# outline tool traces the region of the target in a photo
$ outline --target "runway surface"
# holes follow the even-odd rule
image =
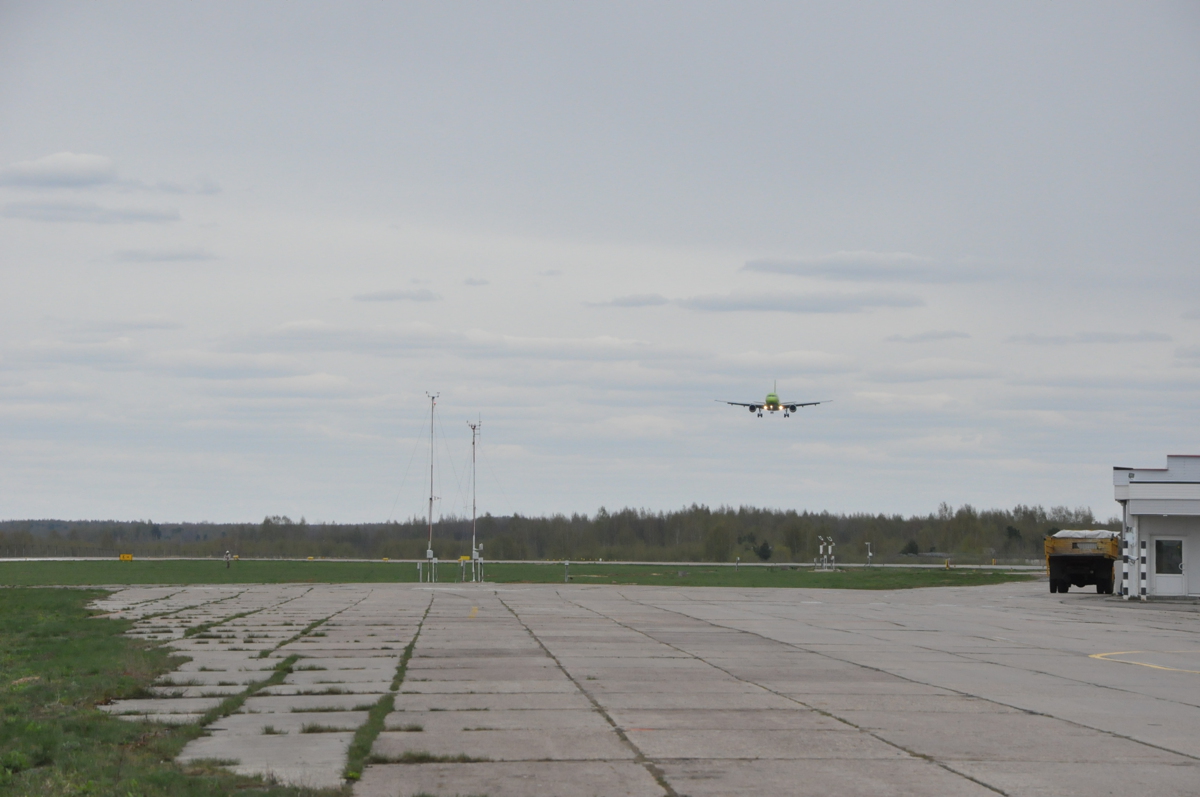
[[[118,702],[106,710],[170,722],[192,722],[227,695],[249,690],[241,710],[210,725],[211,734],[188,745],[181,758],[217,758],[240,771],[316,786],[340,785],[350,739],[379,699],[393,694],[394,708],[354,791],[363,797],[435,795],[846,795],[1105,795],[1147,791],[1158,796],[1200,794],[1200,617],[1195,606],[1129,603],[1089,593],[1049,594],[1043,582],[981,587],[871,592],[839,590],[760,590],[562,585],[297,585],[128,588],[98,606],[139,621],[135,633],[171,643],[194,659],[158,686],[160,699]],[[302,656],[280,685],[258,687],[279,660]],[[395,679],[404,648],[416,639],[403,681]]]

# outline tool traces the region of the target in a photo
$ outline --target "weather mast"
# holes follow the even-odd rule
[[[428,543],[426,557],[428,572],[423,580],[430,582],[437,582],[437,560],[432,549],[434,493],[434,412],[439,393],[432,394],[426,393],[430,400],[430,490],[428,508]]]
[[[471,469],[472,538],[471,553],[472,581],[482,581],[482,546],[476,546],[476,522],[477,518],[476,503],[476,445],[481,425],[481,418],[474,423],[467,422],[472,433],[471,454],[472,471]]]

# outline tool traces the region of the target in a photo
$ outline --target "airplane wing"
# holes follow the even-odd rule
[[[798,402],[780,401],[780,406],[793,406],[797,407],[812,406],[818,405],[824,403],[831,403],[832,400],[821,400],[823,401],[805,402]]]
[[[722,402],[722,400],[714,400],[720,403],[725,403],[729,405],[748,407],[755,407],[762,406],[762,402],[756,403],[746,403],[726,401]]]

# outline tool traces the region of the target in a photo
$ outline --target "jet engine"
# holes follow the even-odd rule
[[[797,410],[797,405],[790,405],[787,410],[791,413],[795,413]]]
[[[757,406],[751,405],[748,408],[749,412],[753,413],[757,411],[759,409]]]

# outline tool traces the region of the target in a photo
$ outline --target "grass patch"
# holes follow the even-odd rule
[[[409,750],[397,756],[383,755],[371,755],[366,762],[370,764],[415,764],[438,763],[476,763],[489,762],[493,759],[485,757],[473,757],[466,754],[444,755],[437,755],[422,751],[413,751]]]
[[[97,709],[97,704],[142,694],[155,679],[176,668],[183,659],[149,642],[122,636],[133,625],[130,621],[95,618],[85,605],[104,594],[98,591],[38,589],[4,589],[0,591],[0,789],[4,794],[54,797],[85,794],[100,797],[201,797],[249,793],[271,797],[335,796],[340,792],[274,786],[258,778],[239,776],[220,768],[219,762],[193,762],[182,766],[172,762],[186,743],[204,733],[197,724],[174,726],[118,719]]]
[[[347,730],[346,728],[329,726],[316,723],[306,723],[300,728],[300,733],[304,734],[319,733],[325,733],[342,732]]]
[[[725,566],[697,565],[686,571],[667,571],[656,565],[614,565],[571,562],[571,578],[587,579],[585,583],[629,585],[738,587],[765,588],[821,588],[882,590],[948,586],[974,586],[1028,580],[1037,576],[1002,570],[873,567],[869,568],[851,568],[834,572],[815,572],[810,568],[791,565],[734,568]],[[562,567],[536,564],[488,564],[488,580],[506,583],[562,583]]]
[[[416,571],[406,563],[315,561],[243,560],[229,570],[216,560],[140,560],[132,562],[102,561],[62,561],[0,562],[0,585],[59,585],[248,583],[376,583],[415,582]],[[791,565],[735,568],[702,564],[690,565],[683,576],[660,565],[617,565],[571,562],[571,577],[587,583],[624,585],[778,587],[869,589],[898,589],[920,587],[981,585],[1033,579],[1033,574],[1006,571],[1002,568],[980,570],[894,567],[853,568],[831,573],[814,572],[808,567],[793,569]],[[563,569],[560,562],[528,564],[488,563],[487,580],[498,583],[562,583]],[[457,563],[443,565],[442,582],[451,583],[458,571]],[[208,629],[197,625],[188,636],[202,635]]]
[[[419,724],[411,723],[396,728],[390,729],[394,731],[405,732],[423,732],[424,730],[423,726]]]

